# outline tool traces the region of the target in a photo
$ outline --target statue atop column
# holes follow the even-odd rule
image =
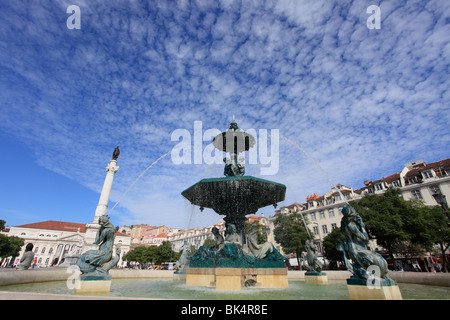
[[[112,160],[117,160],[120,153],[120,150],[118,145],[114,150],[112,158]]]

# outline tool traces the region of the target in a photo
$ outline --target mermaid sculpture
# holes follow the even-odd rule
[[[90,250],[82,254],[80,258],[78,259],[77,264],[84,277],[89,276],[98,276],[100,275],[107,276],[110,269],[117,265],[120,258],[120,246],[118,245],[116,249],[116,254],[113,259],[112,255],[116,230],[109,220],[108,216],[101,216],[99,219],[100,228],[97,232],[96,238],[94,244],[98,244],[99,246],[98,250]]]
[[[343,259],[348,270],[353,273],[352,280],[364,283],[375,281],[382,285],[395,285],[395,281],[388,277],[387,261],[379,254],[368,249],[365,242],[369,240],[363,221],[357,213],[354,207],[347,206],[342,209],[343,217],[341,221],[341,231],[345,237],[344,241],[339,240],[336,248],[343,253]]]
[[[308,268],[310,272],[319,273],[323,272],[322,271],[322,262],[318,259],[317,255],[317,251],[318,249],[313,239],[309,239],[311,240],[307,240],[305,246],[307,254],[306,260],[307,262],[307,268]]]

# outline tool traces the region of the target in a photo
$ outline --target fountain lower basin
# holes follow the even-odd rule
[[[273,300],[350,300],[345,280],[329,280],[327,285],[308,284],[300,278],[294,279],[290,277],[288,289],[246,287],[238,291],[227,291],[204,287],[188,287],[182,282],[173,280],[169,278],[123,278],[117,279],[113,278],[109,297],[114,298],[172,299],[201,300],[262,300],[266,301]],[[41,282],[3,286],[0,286],[0,297],[10,300],[13,296],[20,297],[21,293],[35,293],[34,299],[44,298],[49,294],[55,294],[60,295],[62,299],[68,299],[72,296],[76,296],[75,291],[67,288],[66,281],[52,281],[48,282]],[[399,283],[404,300],[450,299],[450,288],[441,286],[406,283]],[[340,271],[345,274],[342,278],[348,277],[346,272]],[[296,272],[300,276],[302,272]],[[421,274],[426,278],[426,274]],[[2,293],[7,293],[6,297]],[[331,271],[330,275],[335,274]]]

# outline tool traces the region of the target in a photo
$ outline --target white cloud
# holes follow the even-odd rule
[[[433,161],[448,157],[448,102],[449,25],[446,21],[450,7],[446,2],[432,1],[423,4],[381,2],[382,26],[380,30],[368,30],[366,24],[368,2],[296,1],[259,2],[237,1],[152,2],[145,6],[140,2],[80,3],[82,11],[82,28],[77,34],[64,29],[65,21],[58,13],[61,8],[45,1],[32,5],[30,12],[8,0],[0,13],[0,67],[5,75],[0,81],[0,104],[5,107],[0,114],[1,130],[15,136],[35,150],[40,165],[71,178],[98,192],[103,182],[104,168],[116,144],[121,147],[120,169],[116,177],[111,198],[114,203],[145,168],[175,145],[170,139],[171,132],[179,127],[193,132],[194,121],[203,121],[203,131],[210,128],[227,129],[233,113],[243,129],[280,129],[280,133],[295,141],[311,154],[335,182],[359,188],[365,179],[375,179],[400,170],[407,161],[418,159]],[[181,191],[202,178],[221,175],[224,168],[199,166],[174,166],[169,159],[164,159],[135,185],[116,208],[124,222],[149,218],[148,224],[181,223],[186,216]],[[328,192],[329,182],[301,152],[287,142],[280,142],[280,172],[272,179],[288,185],[288,201],[302,201],[308,194]],[[246,170],[258,176],[259,166]],[[68,161],[71,165],[70,175],[65,171]]]

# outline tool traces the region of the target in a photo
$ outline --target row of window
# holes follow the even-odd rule
[[[324,224],[325,225],[321,225],[322,233],[324,235],[328,234],[328,226]],[[313,232],[315,236],[319,235],[319,226],[317,225],[318,226],[313,226]],[[331,231],[337,228],[337,224],[336,223],[332,223],[331,226]]]
[[[70,244],[66,244],[65,247],[63,244],[59,244],[57,248],[57,254],[55,255],[59,256],[64,246],[64,254],[65,253],[69,252],[69,249],[73,249],[77,246],[74,244],[70,248]],[[47,249],[47,247],[42,247],[40,254],[45,254]],[[54,247],[50,247],[47,253],[48,254],[52,254],[54,250]],[[34,253],[36,254],[39,253],[39,247],[35,247],[34,249]]]
[[[328,208],[328,217],[331,218],[335,217],[335,213],[334,208],[330,208],[329,210]],[[321,210],[319,211],[318,211],[320,220],[321,219],[326,219],[325,210]],[[312,212],[311,214],[310,212],[310,220],[312,221],[316,221],[317,219],[317,217],[316,212]],[[342,215],[342,211],[343,207],[339,207],[338,210],[339,214]]]
[[[39,234],[39,237],[45,237],[43,236],[49,237],[53,237],[49,234],[45,235],[43,234]],[[23,232],[22,231],[21,236],[26,236],[26,234],[27,233]],[[59,236],[57,235],[53,235],[54,238]]]
[[[412,197],[416,199],[422,200],[423,198],[422,194],[420,189],[416,189],[411,191]],[[440,189],[438,185],[432,185],[434,186],[429,186],[428,188],[431,194],[432,195],[437,193],[441,193]]]

